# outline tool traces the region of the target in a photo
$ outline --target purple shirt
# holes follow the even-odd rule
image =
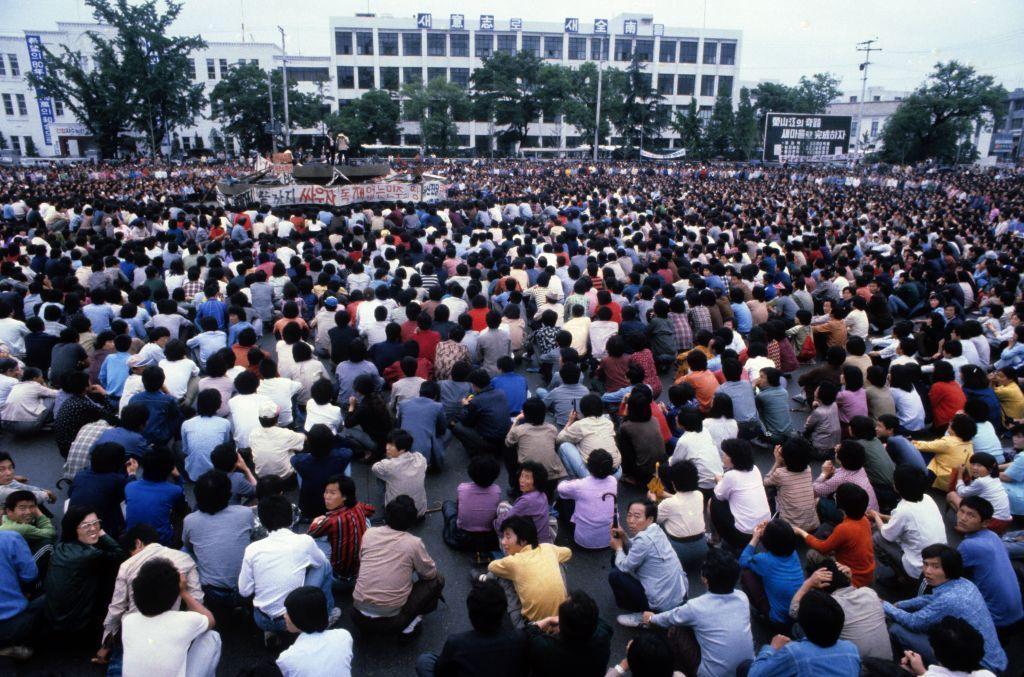
[[[562,482],[558,486],[559,497],[575,500],[575,508],[571,521],[575,525],[574,536],[575,542],[582,547],[592,549],[601,549],[609,546],[610,536],[618,482],[614,476],[598,480],[591,476],[586,478]],[[612,494],[607,498],[602,498],[607,494]]]
[[[490,531],[496,516],[496,510],[501,498],[501,489],[495,484],[483,488],[472,482],[459,483],[457,490],[458,504],[457,524],[458,528],[471,532],[485,532]]]
[[[840,422],[847,423],[855,416],[868,416],[868,409],[866,391],[862,388],[856,391],[843,390],[838,393],[836,399],[836,404],[839,412]]]
[[[500,533],[500,525],[504,520],[513,516],[520,515],[531,519],[535,522],[539,543],[553,543],[553,538],[549,524],[550,509],[546,495],[539,491],[533,491],[522,495],[514,501],[509,511],[494,521],[494,529]]]

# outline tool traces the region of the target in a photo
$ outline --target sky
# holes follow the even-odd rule
[[[883,51],[872,54],[868,85],[893,90],[911,90],[923,82],[936,62],[957,59],[993,76],[1009,90],[1024,87],[1024,0],[705,0],[635,0],[622,4],[599,0],[517,0],[515,17],[560,22],[566,17],[609,18],[624,11],[653,14],[655,22],[676,27],[742,29],[739,81],[748,82],[771,80],[794,85],[801,76],[826,71],[839,76],[844,92],[858,93],[861,85],[858,67],[864,56],[855,49],[857,43],[874,38]],[[279,42],[278,24],[288,33],[288,53],[328,55],[332,46],[328,18],[368,11],[395,16],[411,16],[424,11],[441,18],[451,13],[467,14],[467,24],[478,14],[493,14],[499,21],[508,18],[509,4],[503,2],[435,0],[356,0],[350,3],[333,0],[184,0],[184,8],[173,31],[184,34],[200,33],[208,41],[241,41],[244,20],[246,41]],[[24,29],[54,29],[56,21],[91,21],[91,12],[82,0],[0,0],[1,33],[19,33]]]

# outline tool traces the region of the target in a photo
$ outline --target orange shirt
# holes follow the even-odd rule
[[[858,520],[844,519],[826,540],[821,540],[809,534],[805,538],[806,544],[811,548],[823,554],[834,554],[836,561],[849,567],[852,574],[852,586],[857,587],[869,586],[873,583],[875,564],[871,527],[867,517]]]
[[[714,396],[719,384],[715,376],[709,371],[705,369],[700,371],[692,371],[683,378],[683,382],[689,384],[694,388],[700,407],[701,413],[707,413],[711,408]]]

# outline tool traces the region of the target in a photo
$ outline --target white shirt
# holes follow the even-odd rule
[[[684,460],[690,460],[697,466],[700,488],[712,488],[716,485],[715,476],[724,474],[724,469],[720,455],[707,429],[700,432],[685,432],[680,436],[669,464],[674,464]]]
[[[267,396],[256,393],[248,395],[236,395],[229,400],[230,419],[232,424],[234,440],[238,448],[250,448],[250,432],[255,428],[260,426],[258,418],[258,410],[263,403],[274,403]]]
[[[853,336],[857,336],[866,339],[869,332],[869,323],[866,311],[854,309],[849,313],[845,319],[845,323],[849,334]]]
[[[290,425],[293,419],[292,410],[292,398],[298,394],[301,389],[301,384],[288,378],[278,377],[262,380],[256,392],[271,399],[279,407],[279,425],[284,426]]]
[[[192,641],[210,628],[208,618],[196,612],[170,610],[156,616],[148,617],[139,612],[126,615],[122,621],[122,639],[124,652],[123,675],[145,675],[149,677],[185,677],[187,655]]]
[[[304,429],[308,432],[315,424],[322,424],[327,425],[335,434],[339,430],[342,420],[341,409],[337,406],[330,403],[323,405],[317,403],[312,399],[307,403],[306,418]]]
[[[933,499],[927,494],[918,502],[901,500],[893,511],[891,519],[881,527],[880,534],[888,541],[897,543],[903,549],[902,564],[909,577],[915,578],[920,575],[923,563],[921,552],[923,548],[933,544],[947,544],[945,525],[940,512]]]
[[[0,342],[8,346],[11,354],[16,355],[23,355],[25,351],[24,336],[30,333],[26,325],[19,320],[9,317],[0,320]]]
[[[957,481],[956,491],[959,496],[964,497],[975,495],[984,498],[992,505],[994,511],[993,518],[1001,520],[1010,520],[1012,517],[1009,500],[1005,487],[1000,479],[989,476],[974,478],[970,484],[965,484],[961,479]]]
[[[744,366],[751,384],[756,381],[762,369],[770,368],[774,368],[775,364],[770,358],[762,356],[748,358]]]
[[[187,391],[189,382],[192,377],[199,375],[199,368],[192,360],[185,358],[173,362],[166,359],[159,362],[159,366],[165,375],[165,386],[170,394],[177,399],[183,398]]]
[[[19,382],[18,379],[8,376],[0,374],[0,408],[1,410],[6,401],[9,393],[12,387]]]
[[[271,618],[280,618],[284,613],[284,599],[293,590],[304,585],[307,568],[318,568],[331,566],[326,557],[310,536],[302,534],[295,534],[285,527],[271,532],[266,538],[252,543],[246,547],[238,582],[239,592],[243,597],[254,595],[253,605]]]
[[[752,533],[757,525],[772,518],[760,470],[755,466],[751,471],[731,470],[725,473],[721,481],[715,486],[714,493],[717,499],[728,501],[729,508],[734,518],[736,529],[744,533]]]
[[[261,425],[250,431],[249,442],[252,452],[256,475],[261,477],[269,475],[274,475],[281,478],[287,478],[294,474],[294,470],[291,466],[290,460],[293,453],[302,449],[305,442],[305,435],[282,427],[265,428]]]
[[[353,640],[351,634],[346,630],[338,628],[318,633],[303,633],[298,636],[292,646],[280,654],[276,664],[285,677],[318,677],[322,676],[343,677],[350,677],[353,652]]]

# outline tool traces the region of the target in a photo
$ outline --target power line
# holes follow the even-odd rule
[[[865,58],[864,62],[860,64],[860,69],[863,73],[862,82],[862,89],[858,109],[857,137],[855,141],[855,155],[859,158],[860,151],[864,101],[866,94],[866,88],[868,72],[868,67],[871,63],[870,58],[871,51],[882,51],[881,48],[874,48],[873,44],[878,41],[877,37],[857,44],[856,50],[865,53]]]

